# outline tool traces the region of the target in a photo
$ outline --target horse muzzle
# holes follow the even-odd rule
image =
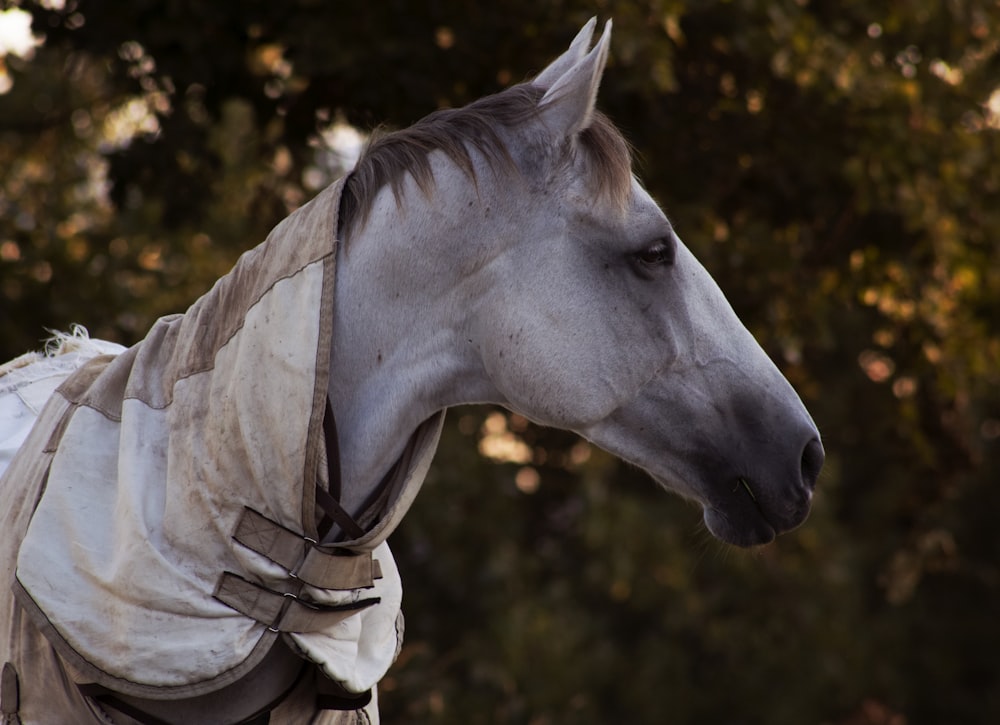
[[[753,470],[760,471],[757,475],[730,474],[724,477],[725,482],[714,491],[708,502],[703,503],[705,523],[711,533],[720,540],[738,546],[747,547],[769,543],[779,534],[792,530],[804,522],[810,511],[812,496],[825,456],[819,437],[811,437],[802,448],[797,470],[771,471],[753,466]]]

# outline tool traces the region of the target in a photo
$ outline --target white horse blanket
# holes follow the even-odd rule
[[[0,481],[0,532],[23,543],[3,548],[0,567],[23,610],[79,675],[119,692],[142,697],[188,697],[214,691],[239,679],[261,661],[282,629],[297,649],[350,692],[365,692],[378,682],[395,659],[401,643],[401,584],[385,539],[414,499],[437,445],[444,414],[436,415],[416,432],[400,466],[388,508],[367,535],[345,545],[352,553],[371,553],[382,575],[358,589],[326,588],[297,583],[300,598],[334,606],[374,598],[380,601],[321,629],[270,626],[217,599],[223,575],[259,588],[288,591],[290,579],[288,568],[234,540],[234,532],[246,523],[248,509],[306,541],[317,538],[316,486],[326,482],[323,425],[329,368],[340,181],[282,222],[261,245],[243,255],[234,268],[184,314],[161,318],[141,343],[112,357],[94,358],[51,395],[31,433]],[[0,641],[0,661],[18,661],[16,636]],[[29,391],[36,406],[51,393],[50,383]],[[0,622],[10,622],[11,603],[0,596]]]

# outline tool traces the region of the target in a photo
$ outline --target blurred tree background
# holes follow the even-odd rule
[[[589,16],[613,17],[616,31],[600,102],[640,152],[639,172],[760,341],[798,388],[822,430],[829,457],[812,517],[801,529],[758,551],[729,550],[705,534],[697,510],[656,489],[643,475],[563,432],[539,429],[499,410],[454,410],[426,489],[392,542],[406,582],[407,643],[380,691],[385,723],[681,723],[887,725],[1000,722],[1000,238],[1000,5],[994,0],[583,0],[475,2],[388,0],[195,2],[191,0],[0,0],[7,24],[30,17],[35,45],[7,46],[0,58],[0,360],[38,346],[46,331],[82,322],[96,335],[132,344],[160,314],[182,311],[275,223],[342,172],[352,129],[407,125],[438,107],[459,105],[524,78],[559,53]]]

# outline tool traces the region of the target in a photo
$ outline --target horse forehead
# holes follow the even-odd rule
[[[637,179],[633,178],[631,188],[624,203],[612,195],[595,193],[592,189],[581,189],[567,195],[566,199],[570,210],[570,216],[584,226],[597,228],[607,233],[617,236],[648,236],[652,238],[669,234],[673,230],[665,213]]]
[[[633,177],[628,207],[625,212],[627,216],[648,221],[669,223],[666,215],[657,202],[641,184],[638,180]]]

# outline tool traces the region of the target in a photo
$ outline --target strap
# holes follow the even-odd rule
[[[0,676],[0,713],[4,725],[14,725],[20,723],[19,714],[19,685],[17,672],[13,664],[5,661]]]
[[[379,603],[380,597],[372,597],[340,605],[324,605],[304,600],[291,593],[276,592],[229,572],[224,572],[215,588],[214,597],[237,611],[265,625],[272,632],[310,633],[325,630],[338,624],[360,610]]]
[[[362,693],[351,693],[337,683],[324,675],[321,669],[317,665],[316,669],[316,699],[317,707],[321,710],[351,711],[361,709],[367,706],[372,700],[372,689]]]
[[[333,523],[339,525],[341,529],[353,539],[361,538],[366,532],[328,491],[317,485],[316,490],[316,502],[325,514],[318,528],[322,532],[321,536],[325,538],[326,533],[332,528]]]
[[[392,498],[395,493],[393,483],[397,483],[403,480],[399,473],[403,465],[403,457],[400,457],[386,473],[375,489],[373,489],[362,505],[358,518],[359,524],[367,531],[376,523],[389,507]]]
[[[335,418],[329,398],[327,398],[323,427],[326,445],[326,454],[328,473],[328,491],[317,483],[316,488],[316,502],[325,514],[318,527],[321,540],[325,538],[335,522],[351,539],[359,538],[366,534],[364,530],[340,504],[341,482],[339,439],[337,432]]]
[[[110,708],[144,725],[172,725],[168,721],[158,718],[131,704],[120,699],[117,694],[102,685],[94,683],[77,684],[80,694],[97,702],[104,708]]]
[[[347,590],[374,587],[374,580],[382,577],[381,568],[378,561],[372,558],[371,552],[356,552],[338,547],[322,546],[308,538],[284,527],[250,508],[245,508],[233,536],[234,540],[284,567],[292,577],[319,588],[335,590]]]
[[[356,553],[342,550],[327,551],[316,546],[310,546],[300,567],[289,574],[315,587],[336,590],[349,590],[374,587],[374,580],[382,578],[381,564],[372,557],[371,552]]]

